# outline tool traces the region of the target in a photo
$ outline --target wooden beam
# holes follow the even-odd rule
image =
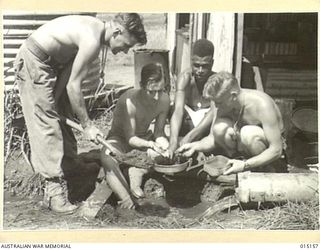
[[[175,53],[174,53],[176,46],[176,39],[177,19],[177,14],[175,13],[167,13],[167,29],[166,33],[167,37],[167,48],[169,51],[169,63],[170,71],[172,74],[175,70]]]
[[[241,78],[242,60],[243,44],[243,40],[244,20],[244,14],[240,13],[236,14],[236,20],[237,22],[236,31],[235,37],[236,35],[236,47],[234,57],[235,66],[234,67],[234,72],[233,72],[239,83],[241,82]]]
[[[195,15],[197,14],[193,13],[190,13],[189,22],[189,47],[190,55],[191,57],[192,51],[192,46],[194,41],[194,37],[195,31],[194,33],[195,29],[194,31],[195,23],[195,18],[196,20]],[[190,59],[192,58],[188,58]]]
[[[208,40],[212,41],[215,47],[214,60],[213,71],[217,72],[222,71],[227,71],[231,73],[233,72],[233,59],[235,39],[235,13],[214,13],[210,13],[210,19],[207,37]]]
[[[203,16],[204,14],[203,13],[199,13],[198,15],[198,19],[197,34],[197,39],[199,39],[203,38],[203,28],[204,30]]]

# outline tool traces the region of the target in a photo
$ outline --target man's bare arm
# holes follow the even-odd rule
[[[217,111],[215,106],[214,103],[211,103],[210,109],[205,115],[201,121],[198,125],[198,126],[194,128],[184,137],[180,143],[180,145],[182,145],[186,143],[191,142],[199,138],[204,132],[208,130],[208,129],[211,125],[214,118],[215,118],[216,114]]]
[[[262,153],[247,160],[248,167],[253,168],[266,165],[277,159],[281,157],[282,151],[282,141],[279,121],[273,106],[269,105],[271,107],[265,108],[260,112],[259,116],[261,117],[261,121],[265,136],[269,145],[267,149]]]
[[[78,52],[74,60],[70,76],[69,81],[67,85],[67,90],[73,112],[75,113],[80,121],[81,125],[85,128],[89,125],[90,121],[85,105],[84,98],[81,89],[81,85],[87,74],[89,69],[89,64],[98,56],[99,50],[99,44],[94,41],[93,43],[80,44]],[[84,41],[84,43],[88,41]]]
[[[188,73],[184,72],[178,77],[176,93],[175,94],[175,102],[173,115],[172,115],[170,123],[170,147],[173,152],[177,147],[178,145],[178,137],[182,122],[184,112],[185,98],[185,89],[188,84],[189,84],[190,80],[190,76]]]
[[[187,143],[179,147],[176,151],[178,153],[180,153],[187,157],[191,157],[195,152],[209,152],[213,149],[214,145],[214,136],[211,134],[210,134],[199,141],[191,142],[192,143]]]
[[[101,131],[95,127],[93,123],[89,118],[86,108],[84,98],[81,89],[81,85],[87,74],[89,65],[98,55],[100,47],[99,42],[95,41],[91,42],[86,40],[81,42],[80,42],[77,55],[76,56],[72,68],[69,80],[66,87],[69,98],[73,112],[76,114],[80,121],[80,122],[84,129],[84,134],[86,138],[98,144],[98,135],[103,135]]]
[[[195,142],[197,143],[195,149],[198,152],[207,152],[211,151],[214,147],[215,143],[214,142],[214,136],[211,134],[209,134],[209,135],[203,138],[199,141]]]
[[[215,142],[213,134],[213,128],[216,120],[219,115],[219,109],[216,114],[216,116],[214,116],[212,121],[209,135],[203,138],[199,141],[196,141],[191,143],[187,143],[181,146],[177,149],[177,152],[181,153],[186,156],[189,157],[195,153],[196,152],[209,152],[213,150],[215,146]]]
[[[155,138],[161,137],[165,137],[164,129],[170,106],[170,100],[168,95],[164,95],[161,97],[161,101],[160,105],[162,109],[161,112],[156,119],[154,132]]]

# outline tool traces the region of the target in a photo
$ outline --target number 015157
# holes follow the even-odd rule
[[[307,244],[303,243],[305,244],[300,244],[300,248],[303,249],[317,249],[319,246],[320,245],[316,243],[308,244]]]

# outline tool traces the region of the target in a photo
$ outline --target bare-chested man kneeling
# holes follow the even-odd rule
[[[281,172],[280,165],[274,167],[277,169],[270,169],[276,164],[271,164],[281,157],[284,147],[284,142],[281,134],[284,128],[281,114],[277,106],[271,97],[261,91],[240,88],[237,80],[232,74],[225,72],[221,72],[210,77],[205,85],[203,93],[204,97],[208,98],[215,103],[218,110],[216,119],[212,122],[211,131],[209,135],[201,140],[183,145],[177,151],[187,156],[191,156],[195,152],[209,152],[217,148],[223,149],[225,155],[232,158],[228,163],[228,168],[223,175],[233,174],[249,170],[257,171],[262,167],[262,171],[271,172]],[[246,160],[235,159],[239,154],[245,157]]]
[[[121,153],[127,153],[134,149],[150,150],[154,156],[158,152],[162,153],[168,148],[169,144],[164,132],[164,128],[169,110],[170,102],[169,95],[165,93],[166,83],[163,77],[161,65],[151,63],[144,66],[141,71],[141,81],[140,83],[141,89],[131,89],[124,93],[118,100],[114,113],[112,126],[107,138],[109,143]],[[147,173],[148,169],[130,167],[128,171],[130,182],[130,191],[121,180],[118,173],[124,169],[120,169],[119,163],[114,159],[105,153],[105,148],[101,152],[101,158],[103,167],[106,173],[106,179],[111,188],[120,199],[119,204],[121,208],[134,208],[134,204],[132,197],[140,198],[145,195],[140,187],[143,175]],[[155,120],[154,133],[153,138],[151,138],[148,129],[153,120]],[[93,205],[96,201],[94,199],[88,198],[89,203],[93,201],[89,206]]]

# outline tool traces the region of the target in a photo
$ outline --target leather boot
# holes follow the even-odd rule
[[[128,171],[130,183],[130,188],[133,195],[137,198],[142,198],[146,196],[141,188],[141,186],[144,173],[145,175],[148,171],[146,169],[131,167]]]
[[[45,185],[44,196],[43,205],[54,212],[62,214],[71,214],[77,210],[78,206],[71,204],[68,199],[68,192],[66,180],[59,178],[55,178],[53,179],[48,179],[45,181]]]

